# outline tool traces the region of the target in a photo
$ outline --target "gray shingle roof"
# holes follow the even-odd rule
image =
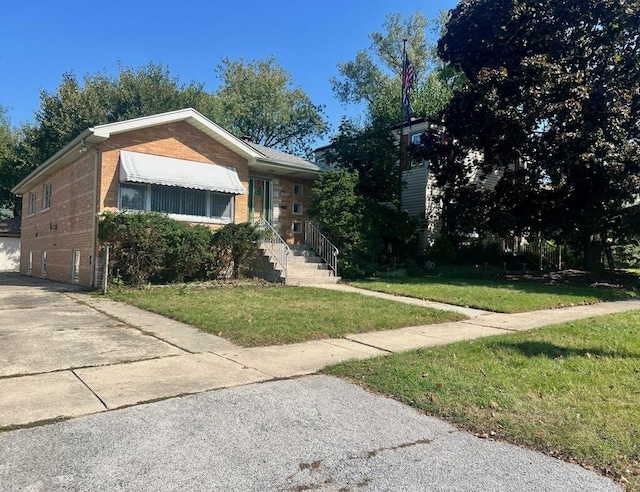
[[[305,169],[317,171],[324,171],[329,169],[326,166],[317,164],[297,156],[272,148],[251,142],[247,141],[245,142],[264,156],[266,160],[272,161],[278,163],[285,164]]]

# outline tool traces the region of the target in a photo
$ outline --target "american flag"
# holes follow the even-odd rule
[[[403,105],[406,111],[407,121],[410,125],[411,121],[411,104],[410,99],[411,89],[414,82],[414,78],[415,76],[412,65],[409,59],[407,54],[405,52],[403,64],[402,85],[402,99]]]

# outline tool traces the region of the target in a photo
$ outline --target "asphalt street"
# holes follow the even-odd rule
[[[218,490],[223,491],[522,491],[596,491],[621,490],[610,481],[580,467],[507,444],[480,439],[387,398],[370,394],[341,380],[324,376],[308,377],[249,385],[166,400],[88,416],[54,424],[0,433],[0,482],[4,491],[120,491]]]

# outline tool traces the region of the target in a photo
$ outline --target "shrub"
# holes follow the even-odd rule
[[[210,279],[231,276],[235,278],[242,277],[249,269],[258,252],[259,232],[251,224],[228,224],[214,233],[208,226],[183,224],[160,213],[104,213],[99,226],[99,240],[110,247],[110,277],[126,285],[138,286],[148,283],[170,283]]]
[[[233,278],[242,278],[250,271],[252,262],[257,258],[259,251],[259,247],[260,233],[254,225],[247,223],[239,224],[228,224],[221,229],[215,232],[212,239],[212,245],[217,254],[215,264],[217,277],[227,276],[226,273],[229,272]]]
[[[111,276],[119,279],[127,285],[141,285],[161,275],[168,254],[167,231],[175,228],[174,221],[161,214],[155,213],[112,213],[108,212],[102,216],[99,226],[99,238],[102,243],[110,247],[110,260],[109,265]]]

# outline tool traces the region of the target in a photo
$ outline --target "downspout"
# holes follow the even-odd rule
[[[96,146],[95,150],[94,163],[94,181],[93,192],[92,215],[93,220],[92,229],[92,244],[91,248],[90,275],[90,282],[91,286],[96,287],[95,282],[95,274],[97,251],[97,234],[98,212],[97,208],[98,204],[98,174],[100,155],[99,149]]]

